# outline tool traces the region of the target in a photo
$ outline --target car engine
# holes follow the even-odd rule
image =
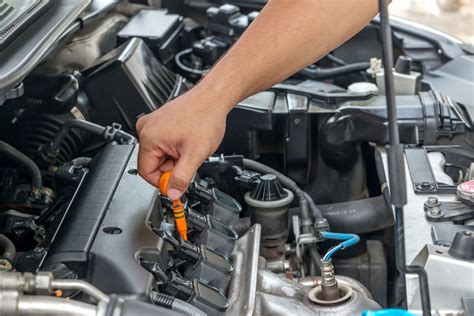
[[[387,102],[390,86],[386,88],[383,43],[383,22],[379,16],[354,37],[315,63],[280,83],[239,103],[228,116],[225,138],[215,154],[202,164],[183,198],[182,207],[188,225],[187,238],[182,238],[175,227],[174,202],[138,175],[137,166],[138,141],[135,129],[136,120],[192,88],[233,44],[258,15],[264,1],[156,1],[134,1],[0,0],[0,45],[0,315],[356,315],[399,307],[420,315],[428,298],[433,315],[474,315],[474,94],[474,51],[447,35],[394,17],[390,20],[394,65],[392,72],[401,150],[397,161],[393,156]],[[405,212],[398,212],[393,201],[406,190]]]

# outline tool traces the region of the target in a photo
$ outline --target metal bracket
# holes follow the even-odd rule
[[[17,98],[23,95],[24,91],[24,86],[22,82],[20,82],[13,88],[9,90],[4,94],[2,95],[0,95],[0,106],[7,100]]]
[[[453,221],[454,222],[465,221],[470,219],[474,219],[474,207],[464,204],[460,202],[441,202],[437,201],[434,204],[433,198],[429,197],[425,203],[424,207],[425,215],[428,221],[437,222]]]
[[[299,259],[302,260],[302,254],[304,253],[303,248],[305,244],[311,244],[320,241],[319,239],[315,237],[312,233],[309,233],[301,234],[300,227],[301,227],[300,222],[300,218],[296,215],[292,217],[293,229],[293,231],[295,236],[296,244],[296,254]]]

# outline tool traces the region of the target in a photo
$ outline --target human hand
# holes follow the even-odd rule
[[[148,182],[157,187],[162,173],[173,169],[169,183],[167,195],[172,199],[178,199],[186,190],[194,174],[203,161],[213,154],[221,142],[224,136],[227,110],[215,104],[215,99],[207,93],[202,93],[199,89],[194,89],[170,102],[159,109],[142,117],[137,121],[136,128],[140,143],[138,159],[138,172]]]

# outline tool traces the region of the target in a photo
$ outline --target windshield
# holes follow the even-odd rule
[[[390,8],[390,13],[394,15],[431,27],[457,38],[462,41],[469,44],[474,45],[474,1],[470,0],[406,0],[402,1],[392,1]]]

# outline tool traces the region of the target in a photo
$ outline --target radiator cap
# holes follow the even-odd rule
[[[469,180],[471,181],[464,182],[459,184],[457,188],[457,195],[460,201],[465,204],[470,205],[474,205],[474,180]]]

